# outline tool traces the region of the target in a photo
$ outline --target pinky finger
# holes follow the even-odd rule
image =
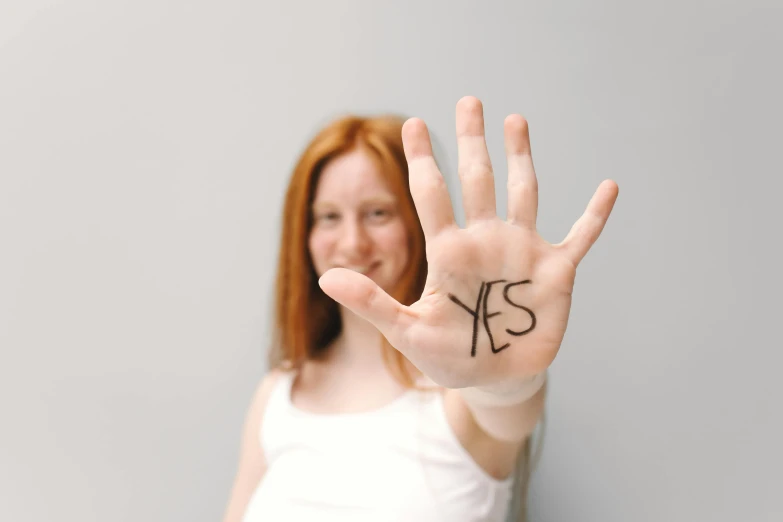
[[[579,264],[599,237],[608,219],[618,195],[619,191],[618,185],[613,180],[605,180],[598,188],[589,203],[584,213],[574,224],[565,239],[555,247],[564,251],[575,266]]]

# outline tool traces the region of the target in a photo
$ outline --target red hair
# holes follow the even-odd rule
[[[277,337],[270,351],[269,369],[281,366],[300,367],[305,360],[322,357],[330,344],[342,331],[338,305],[320,289],[308,246],[308,239],[313,225],[311,208],[318,180],[325,165],[336,157],[361,148],[375,161],[391,192],[396,196],[400,215],[408,232],[409,259],[401,277],[390,294],[402,304],[409,305],[420,299],[425,284],[427,267],[424,236],[408,185],[408,165],[404,154],[401,133],[404,119],[394,116],[365,117],[347,116],[333,121],[319,132],[306,147],[295,166],[286,193],[283,214],[283,225],[278,263],[275,296],[275,322]],[[384,360],[393,375],[406,386],[413,386],[414,380],[409,371],[406,358],[384,339]]]

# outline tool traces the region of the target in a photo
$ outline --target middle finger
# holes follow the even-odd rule
[[[480,101],[476,97],[466,96],[459,100],[456,109],[456,127],[458,150],[458,171],[461,183],[464,209],[468,226],[478,221],[496,218],[496,209],[494,179],[491,163],[485,139],[483,107]]]

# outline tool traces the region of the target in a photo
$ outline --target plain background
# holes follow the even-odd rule
[[[783,519],[781,339],[781,187],[783,10],[779,1],[431,2],[330,2],[2,0],[0,16],[0,521],[216,521],[223,515],[235,471],[243,416],[265,364],[283,190],[297,155],[318,127],[339,114],[392,112],[424,118],[437,138],[452,194],[458,196],[453,106],[462,95],[473,94],[484,101],[490,151],[496,167],[501,216],[506,212],[502,120],[513,111],[528,117],[540,189],[540,233],[552,243],[562,240],[602,180],[611,177],[621,186],[619,200],[600,240],[579,267],[569,328],[552,369],[545,446],[529,492],[532,521],[770,521]]]

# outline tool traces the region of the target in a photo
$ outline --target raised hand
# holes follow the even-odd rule
[[[466,97],[457,102],[456,117],[460,176],[466,221],[465,229],[455,223],[449,192],[435,162],[427,129],[422,121],[413,117],[403,125],[402,136],[410,173],[410,188],[426,239],[428,275],[422,298],[410,306],[403,306],[364,275],[345,269],[331,269],[320,278],[321,288],[334,299],[375,325],[390,343],[436,383],[449,388],[487,385],[532,376],[548,368],[558,353],[567,326],[577,266],[600,235],[618,196],[618,186],[608,179],[599,186],[584,212],[560,244],[548,244],[536,231],[538,197],[537,182],[531,155],[527,123],[520,115],[509,115],[503,124],[508,167],[508,213],[506,221],[496,215],[494,177],[485,141],[482,103],[474,97]]]

